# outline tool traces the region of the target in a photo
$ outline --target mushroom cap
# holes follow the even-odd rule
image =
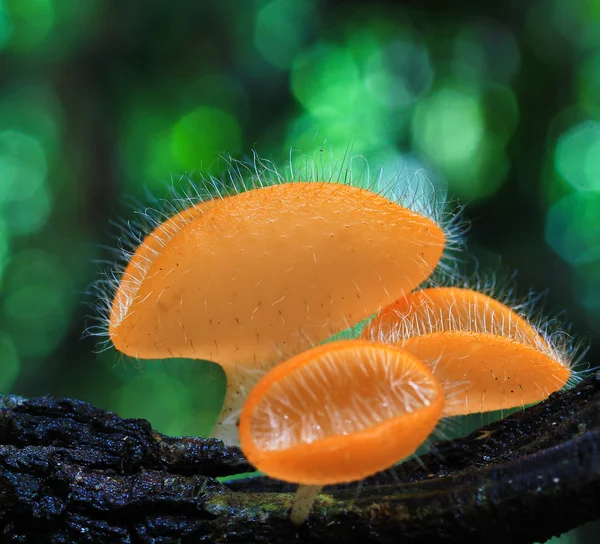
[[[242,410],[239,427],[241,447],[248,460],[258,469],[277,479],[307,485],[325,485],[358,480],[385,469],[413,453],[426,439],[436,426],[443,411],[444,393],[431,371],[410,353],[390,344],[380,344],[358,340],[345,340],[325,344],[296,356],[272,369],[251,391]]]
[[[571,374],[569,369],[544,352],[505,336],[457,331],[448,331],[409,338],[398,345],[412,353],[422,361],[434,361],[433,368],[434,373],[444,386],[466,382],[468,388],[452,393],[446,404],[445,416],[459,415],[520,407],[543,400],[566,384]]]
[[[117,291],[109,321],[109,334],[117,349],[129,355],[145,358],[183,357],[213,360],[224,366],[249,365],[300,352],[357,323],[416,287],[431,274],[443,253],[445,234],[433,221],[372,192],[356,187],[332,182],[296,182],[254,189],[208,203],[183,214],[169,240],[162,244],[152,233],[133,258],[134,272],[125,275]]]
[[[456,415],[504,409],[521,406],[545,399],[549,394],[562,388],[571,376],[570,368],[560,357],[559,353],[525,318],[495,299],[473,290],[462,288],[432,288],[415,292],[389,306],[362,331],[362,338],[391,342],[409,351],[430,366],[438,379],[446,386],[455,383],[465,383],[465,389],[453,393],[447,401],[444,415]]]

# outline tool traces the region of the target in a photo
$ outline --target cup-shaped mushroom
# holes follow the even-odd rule
[[[565,385],[572,375],[568,358],[524,317],[496,299],[471,289],[449,287],[419,290],[397,301],[383,310],[362,332],[362,339],[392,343],[409,351],[430,366],[437,378],[450,390],[449,384],[463,383],[464,387],[452,394],[452,398],[447,401],[444,415],[456,415],[505,409],[522,406],[542,400]]]
[[[340,183],[324,182],[296,182],[253,189],[192,208],[149,235],[134,256],[117,291],[109,319],[109,336],[118,350],[135,357],[150,359],[176,357],[207,359],[222,365],[228,378],[228,396],[224,410],[235,413],[240,407],[239,391],[245,389],[246,369],[276,363],[315,345],[371,315],[419,285],[435,268],[445,247],[445,234],[434,221],[368,190]]]
[[[325,344],[298,355],[279,365],[262,378],[250,393],[244,405],[240,420],[240,444],[248,460],[258,469],[274,478],[294,483],[317,486],[355,481],[390,467],[413,453],[427,438],[437,425],[443,411],[444,394],[440,384],[429,369],[410,353],[395,346],[358,340],[343,340]]]

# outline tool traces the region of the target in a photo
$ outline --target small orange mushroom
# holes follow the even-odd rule
[[[257,188],[189,208],[155,229],[133,255],[114,296],[108,327],[110,339],[119,351],[138,358],[186,357],[211,360],[222,365],[227,375],[227,393],[223,416],[241,409],[241,394],[253,382],[252,369],[271,365],[317,344],[369,316],[420,284],[435,268],[443,252],[446,239],[442,230],[435,222],[373,192],[342,183],[324,182],[295,182]],[[235,419],[217,435],[235,444]]]
[[[279,365],[262,378],[250,393],[243,407],[239,426],[241,447],[248,460],[258,469],[270,476],[284,481],[317,487],[317,493],[321,486],[358,480],[390,467],[416,450],[436,427],[444,408],[444,394],[441,386],[430,370],[410,353],[391,344],[380,344],[359,340],[342,340],[325,344],[298,355]],[[307,504],[299,500],[292,517],[296,521],[303,521]],[[311,503],[315,494],[301,490],[299,495]]]
[[[393,343],[409,351],[429,365],[442,384],[466,382],[466,388],[446,403],[445,415],[455,415],[506,409],[536,402],[547,398],[549,394],[562,388],[571,377],[569,361],[546,337],[523,317],[504,304],[482,293],[466,288],[449,287],[424,289],[404,297],[386,308],[362,331],[361,338]]]

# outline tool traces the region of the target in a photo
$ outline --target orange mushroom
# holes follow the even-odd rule
[[[445,415],[455,415],[506,409],[536,402],[547,398],[549,394],[562,388],[572,378],[568,357],[553,345],[543,333],[506,305],[482,293],[467,288],[448,287],[419,290],[400,299],[386,308],[362,331],[361,338],[393,343],[409,351],[429,365],[442,384],[466,382],[466,387],[446,404]]]
[[[444,408],[444,394],[441,386],[430,370],[410,353],[391,344],[380,344],[359,340],[343,340],[325,344],[298,355],[279,365],[262,378],[250,393],[243,407],[239,426],[241,447],[246,457],[255,467],[273,478],[306,486],[316,486],[316,490],[301,490],[291,518],[297,522],[302,521],[307,513],[306,504],[310,504],[322,486],[358,480],[390,467],[416,450],[436,427]]]
[[[133,256],[119,284],[111,308],[108,326],[109,337],[120,352],[139,358],[181,357],[213,360],[222,365],[227,376],[227,391],[218,436],[233,444],[236,440],[235,418],[224,419],[241,408],[242,396],[256,378],[253,369],[272,366],[283,358],[294,355],[355,324],[418,286],[435,268],[443,252],[446,239],[443,231],[435,222],[373,192],[342,183],[326,182],[295,182],[257,188],[201,204],[171,218],[148,235]]]

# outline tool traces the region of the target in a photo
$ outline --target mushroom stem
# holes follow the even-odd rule
[[[227,382],[224,400],[221,411],[210,436],[222,440],[225,445],[230,446],[239,446],[238,422],[244,401],[250,391],[264,373],[259,369],[250,369],[237,367],[227,371],[226,380]]]
[[[290,521],[295,525],[301,525],[307,518],[317,497],[323,488],[323,486],[303,485],[299,485],[295,494],[290,515]]]

